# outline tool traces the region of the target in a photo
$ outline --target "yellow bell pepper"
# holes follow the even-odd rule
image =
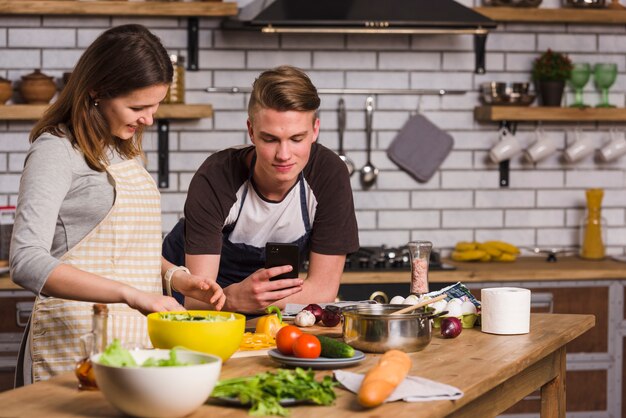
[[[268,315],[263,316],[259,318],[255,329],[256,333],[263,333],[275,338],[276,335],[279,329],[287,325],[288,324],[283,323],[280,308],[273,305],[271,305],[265,309]]]

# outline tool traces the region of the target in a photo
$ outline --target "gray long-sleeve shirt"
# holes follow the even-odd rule
[[[17,284],[39,295],[49,275],[60,263],[59,258],[80,241],[107,215],[114,202],[114,187],[107,173],[95,171],[88,166],[81,152],[73,147],[68,139],[44,133],[30,146],[21,179],[10,253],[11,279]]]

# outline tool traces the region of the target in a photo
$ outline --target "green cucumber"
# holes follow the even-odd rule
[[[354,348],[349,345],[335,339],[319,335],[317,337],[321,344],[321,356],[329,358],[350,358],[354,356],[355,352]]]

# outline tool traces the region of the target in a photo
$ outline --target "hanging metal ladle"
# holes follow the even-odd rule
[[[371,163],[372,133],[372,127],[373,111],[374,101],[372,96],[366,98],[366,136],[367,142],[366,146],[367,158],[366,164],[360,169],[360,180],[363,188],[369,188],[375,184],[379,170]]]
[[[345,155],[343,145],[344,134],[346,126],[346,109],[344,101],[342,97],[339,101],[338,108],[338,155],[343,162],[345,163],[348,170],[350,176],[354,173],[355,169],[355,165],[351,159]]]

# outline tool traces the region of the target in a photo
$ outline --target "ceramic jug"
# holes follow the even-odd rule
[[[4,78],[0,77],[0,105],[2,105],[6,103],[11,97],[13,93],[13,91],[11,81]]]
[[[22,81],[20,87],[20,92],[25,102],[29,104],[47,104],[52,99],[56,92],[57,87],[53,80],[53,77],[45,75],[38,68],[32,73],[21,77]]]

